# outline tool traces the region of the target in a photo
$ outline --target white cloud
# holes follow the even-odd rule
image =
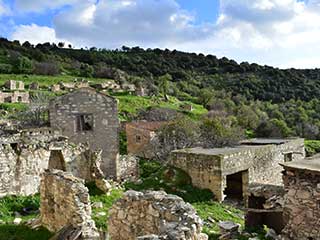
[[[93,46],[111,48],[120,47],[121,45],[178,49],[191,52],[203,52],[233,58],[239,61],[247,61],[283,67],[320,67],[320,8],[320,0],[310,0],[306,2],[295,0],[220,0],[221,7],[218,20],[211,23],[196,24],[195,16],[189,12],[181,8],[175,0],[62,0],[49,1],[45,0],[16,0],[18,5],[26,11],[38,11],[50,8],[57,8],[70,3],[71,7],[55,15],[53,28],[40,27],[36,25],[18,27],[12,37],[30,39],[34,42],[45,41],[55,42],[59,39],[66,39],[78,46]]]
[[[68,5],[77,4],[84,1],[91,1],[89,0],[16,0],[15,3],[16,6],[19,10],[27,12],[40,12],[49,9],[55,9],[64,6]]]
[[[2,16],[9,15],[10,13],[10,8],[2,1],[4,0],[0,0],[0,17]]]
[[[12,35],[12,39],[17,39],[22,43],[26,41],[28,41],[32,44],[43,43],[48,42],[53,43],[64,42],[68,42],[61,39],[57,38],[54,30],[55,29],[44,26],[39,26],[35,24],[30,24],[32,25],[21,25],[17,26],[13,34]]]

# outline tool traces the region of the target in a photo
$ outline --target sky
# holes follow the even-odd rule
[[[320,0],[175,0],[0,0],[0,35],[11,40],[28,41],[34,44],[48,42],[64,42],[77,48],[84,47],[93,47],[113,49],[124,45],[129,47],[138,46],[145,48],[165,48],[198,53],[211,54],[220,57],[227,57],[240,63],[244,61],[284,68],[320,68]]]

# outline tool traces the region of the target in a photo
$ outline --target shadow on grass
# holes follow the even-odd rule
[[[41,228],[37,230],[33,230],[25,226],[19,225],[20,226],[14,225],[0,225],[0,240],[47,240],[54,235],[47,230],[43,228]]]

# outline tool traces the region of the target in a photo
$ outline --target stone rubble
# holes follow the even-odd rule
[[[239,229],[240,225],[230,221],[221,221],[223,222],[219,222],[218,227],[219,225],[221,237],[220,235],[219,240],[237,239],[237,238],[239,235]]]
[[[112,240],[134,240],[140,237],[139,239],[166,239],[189,240],[204,240],[208,239],[206,235],[202,233],[202,220],[197,216],[196,212],[190,204],[186,203],[178,196],[167,194],[162,191],[148,191],[144,193],[133,191],[129,191],[124,194],[123,198],[117,201],[112,207],[110,211],[110,217],[108,223],[110,236]]]

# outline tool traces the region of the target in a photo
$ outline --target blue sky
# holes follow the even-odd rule
[[[306,1],[296,0],[0,0],[0,32],[2,36],[12,40],[29,41],[34,44],[41,42],[62,42],[70,43],[75,47],[85,47],[116,48],[124,45],[157,48],[166,48],[198,53],[213,54],[219,57],[225,56],[234,59],[239,62],[245,61],[276,66],[283,68],[295,67],[300,68],[309,68],[320,67],[320,4],[320,0],[310,0]]]

